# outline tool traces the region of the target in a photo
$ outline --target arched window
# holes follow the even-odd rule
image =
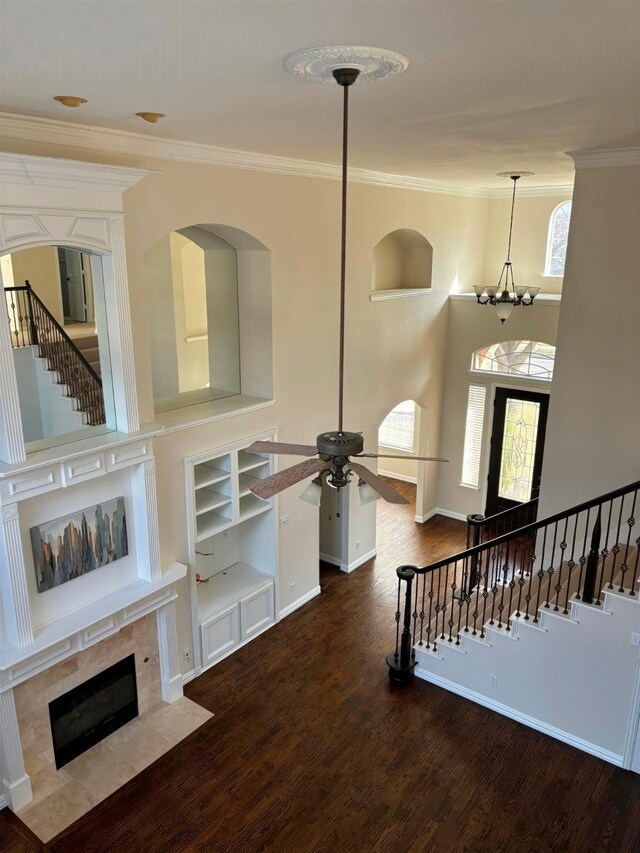
[[[541,342],[521,340],[496,343],[480,349],[473,354],[472,359],[471,369],[476,371],[514,375],[549,381],[553,378],[553,373],[555,354],[555,346]]]
[[[414,452],[415,440],[415,419],[416,405],[413,400],[406,400],[397,405],[386,417],[379,428],[378,442],[380,446],[410,453]]]
[[[564,270],[572,202],[569,200],[557,206],[551,215],[549,226],[545,270],[545,276],[563,276]]]

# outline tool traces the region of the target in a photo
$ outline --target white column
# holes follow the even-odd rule
[[[124,232],[124,223],[122,217],[112,216],[110,220],[110,227],[112,256],[104,256],[105,276],[105,292],[107,296],[107,311],[110,346],[118,428],[122,432],[136,432],[139,428],[139,419],[136,387],[126,263]]]
[[[161,689],[163,701],[171,704],[183,695],[183,687],[182,676],[179,665],[179,660],[176,620],[175,599],[157,610],[157,622],[161,679]]]
[[[26,454],[24,442],[19,398],[9,326],[6,315],[5,304],[3,300],[0,315],[3,321],[0,325],[0,458],[4,461],[10,463],[17,463],[26,460]]]
[[[4,610],[3,614],[8,642],[22,648],[34,641],[31,622],[24,556],[20,531],[18,508],[14,503],[2,507],[2,524],[0,528],[0,589]]]
[[[136,522],[137,543],[138,573],[140,577],[150,582],[161,578],[156,481],[154,459],[149,459],[140,466],[133,476],[133,487],[132,492]]]
[[[13,690],[8,690],[0,694],[0,740],[2,744],[2,789],[8,805],[13,811],[19,810],[32,800],[32,795],[30,777],[26,774],[24,764]]]

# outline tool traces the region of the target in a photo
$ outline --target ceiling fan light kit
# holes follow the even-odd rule
[[[360,501],[365,506],[381,497],[390,503],[406,504],[410,502],[376,474],[352,459],[385,457],[393,459],[393,455],[364,453],[364,441],[361,433],[343,430],[346,269],[347,158],[348,148],[348,111],[349,87],[357,81],[372,81],[385,78],[404,71],[410,63],[406,57],[386,50],[359,46],[333,46],[301,50],[287,57],[284,62],[285,68],[292,74],[314,82],[335,81],[343,90],[342,172],[341,181],[341,249],[338,396],[338,430],[324,432],[317,436],[315,446],[264,441],[255,442],[244,452],[267,453],[312,457],[287,468],[251,486],[250,490],[259,497],[266,499],[312,475],[316,475],[300,495],[301,499],[316,506],[320,505],[323,482],[337,490],[347,486],[354,476],[358,477]],[[401,456],[409,459],[429,461],[448,461],[431,457]]]
[[[534,172],[519,171],[517,172],[504,172],[498,173],[498,177],[510,178],[513,182],[513,186],[507,257],[502,269],[497,286],[473,286],[478,304],[495,306],[498,317],[503,325],[508,318],[515,306],[528,306],[532,304],[541,287],[515,286],[512,263],[510,258],[513,228],[516,188],[518,179],[532,176]]]

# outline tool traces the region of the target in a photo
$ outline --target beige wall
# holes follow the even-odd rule
[[[160,435],[155,441],[161,554],[164,562],[188,560],[183,457],[266,432],[277,431],[281,441],[310,442],[320,432],[337,426],[339,228],[335,223],[341,195],[338,182],[154,159],[111,155],[33,143],[15,143],[12,150],[157,169],[161,174],[147,178],[125,194],[125,225],[136,375],[142,423],[154,420],[151,374],[151,321],[144,283],[144,253],[170,233],[197,223],[226,224],[255,236],[270,252],[273,314],[274,405],[266,409]],[[376,447],[378,426],[389,410],[402,399],[414,399],[424,407],[423,425],[430,455],[462,456],[461,437],[451,425],[457,418],[453,409],[443,412],[466,382],[465,374],[471,350],[502,337],[493,311],[470,304],[462,307],[471,312],[462,327],[448,321],[450,312],[459,310],[448,298],[452,288],[467,292],[483,275],[490,209],[499,201],[352,184],[349,199],[346,323],[345,429],[364,430],[367,451]],[[432,291],[422,296],[373,303],[369,300],[373,271],[373,249],[386,234],[404,227],[425,235],[433,247]],[[279,530],[280,610],[314,588],[318,582],[318,510],[297,499],[302,488],[286,490],[278,499],[277,515],[289,514],[291,523]],[[375,546],[375,506],[358,507],[356,490],[351,490],[348,563]],[[438,483],[446,469],[459,479],[459,464],[428,467],[425,509],[439,506]],[[557,309],[540,306],[510,320],[509,336],[550,337],[518,326],[526,317],[535,323]],[[178,604],[181,649],[191,645],[186,582]],[[453,505],[463,506],[444,483]],[[280,457],[280,468],[296,460]],[[505,223],[494,221],[501,234]],[[447,394],[444,398],[446,357]]]
[[[571,193],[540,197],[516,196],[516,202],[511,256],[516,284],[524,284],[541,287],[544,294],[560,293],[562,289],[562,278],[544,276],[549,220],[556,207],[571,198]],[[483,278],[479,283],[484,285],[497,284],[506,256],[508,239],[511,198],[490,199],[488,221],[486,251],[484,259]]]
[[[493,387],[501,383],[496,375],[484,378],[470,372],[472,353],[483,346],[506,340],[532,340],[555,344],[560,304],[539,304],[524,308],[515,308],[506,324],[501,325],[493,308],[489,306],[479,307],[475,300],[453,299],[450,306],[447,341],[447,358],[440,453],[451,462],[440,465],[438,507],[454,513],[466,514],[484,512],[486,481],[491,421],[491,406]],[[479,486],[477,490],[460,485],[461,478],[468,390],[469,384],[484,384],[487,390],[483,444]],[[549,390],[549,383],[517,378],[517,387],[529,387],[535,390]],[[555,392],[555,383],[551,383],[552,399]]]
[[[15,286],[23,285],[25,280],[29,280],[35,292],[60,324],[64,322],[57,249],[53,247],[39,247],[16,252],[11,255]]]
[[[560,314],[554,392],[551,398],[541,488],[541,513],[550,514],[640,478],[640,340],[638,329],[640,306],[640,166],[577,170],[562,305]]]

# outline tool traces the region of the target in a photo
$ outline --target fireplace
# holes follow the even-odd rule
[[[49,710],[56,768],[59,769],[138,715],[138,703],[135,666],[135,655],[133,653],[49,703]]]

